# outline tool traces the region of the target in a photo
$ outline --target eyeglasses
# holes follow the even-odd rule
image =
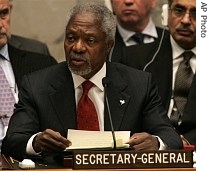
[[[195,10],[189,11],[183,8],[175,7],[176,8],[171,8],[168,10],[172,11],[174,15],[180,18],[183,17],[188,13],[191,20],[192,19],[194,22],[196,19],[196,11]]]

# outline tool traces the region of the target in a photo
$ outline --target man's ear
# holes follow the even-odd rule
[[[109,40],[107,44],[107,50],[106,48],[107,53],[109,53],[113,47],[114,45],[114,40]]]
[[[164,26],[168,26],[168,8],[169,10],[168,4],[164,4],[162,7],[161,20],[162,25]]]

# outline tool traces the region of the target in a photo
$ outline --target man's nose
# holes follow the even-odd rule
[[[82,39],[77,39],[79,40],[75,41],[73,48],[74,51],[79,52],[84,52],[86,50],[85,45]]]
[[[190,23],[194,20],[191,18],[191,16],[189,12],[186,12],[182,18],[182,22],[188,24],[186,23]]]

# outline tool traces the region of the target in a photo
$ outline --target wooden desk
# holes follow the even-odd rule
[[[101,170],[96,169],[93,171],[196,171],[196,168],[163,168],[163,169],[161,168],[159,169],[99,169]],[[71,169],[43,169],[39,170],[41,169],[37,170],[36,168],[36,171],[74,171]],[[74,170],[77,171],[92,171],[90,170]],[[26,171],[33,171],[31,170],[23,170]],[[21,170],[17,170],[15,171],[19,171]]]
[[[196,168],[167,168],[169,167],[163,168],[157,168],[141,169],[85,169],[75,170],[77,169],[70,169],[72,168],[66,165],[65,169],[61,163],[55,164],[56,163],[54,159],[56,159],[51,156],[49,158],[45,157],[46,160],[47,158],[47,161],[46,166],[43,158],[41,161],[43,162],[36,163],[36,168],[38,169],[34,169],[32,170],[41,171],[75,171],[73,170],[80,171],[196,171]],[[3,167],[5,168],[9,168],[16,171],[20,171],[21,170],[18,165],[18,161],[15,161],[11,162],[11,158],[7,157],[3,156],[5,155],[0,155],[0,159],[2,166],[2,167],[6,165],[8,167]],[[186,167],[183,165],[175,165],[173,166],[168,166],[171,167],[177,166],[180,167]],[[32,171],[30,170],[24,170],[27,171]],[[0,171],[1,169],[1,164],[0,166]],[[137,167],[133,167],[131,168],[135,168]],[[41,165],[41,167],[38,166]],[[45,166],[45,168],[42,167]],[[94,168],[99,168],[97,167],[96,167]],[[115,168],[114,166],[113,168]],[[46,168],[47,167],[49,168]]]

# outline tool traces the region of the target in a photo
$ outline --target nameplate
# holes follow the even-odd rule
[[[73,156],[73,169],[116,169],[120,168],[124,169],[147,168],[192,168],[193,166],[193,152],[190,150],[175,150],[153,151],[138,151],[140,152],[132,151],[101,151],[79,150],[75,150]]]

